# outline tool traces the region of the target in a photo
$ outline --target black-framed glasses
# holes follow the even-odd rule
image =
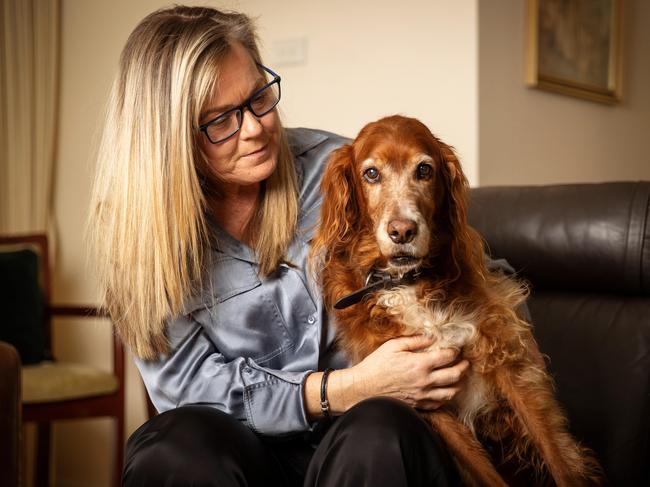
[[[199,130],[203,132],[212,144],[217,144],[226,140],[235,135],[240,129],[242,124],[244,111],[247,107],[254,116],[259,118],[267,114],[273,110],[280,101],[281,93],[280,85],[281,77],[276,73],[270,69],[258,63],[257,65],[273,77],[271,81],[257,90],[245,101],[240,105],[225,112],[205,123],[199,126]]]

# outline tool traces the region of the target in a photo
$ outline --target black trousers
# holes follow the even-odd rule
[[[319,441],[313,433],[290,438],[274,438],[259,436],[229,415],[207,406],[187,406],[168,411],[153,418],[133,433],[127,443],[123,486],[151,486],[303,486],[341,487],[460,486],[458,475],[440,438],[436,437],[413,409],[399,401],[387,398],[371,398],[360,403],[332,423]]]

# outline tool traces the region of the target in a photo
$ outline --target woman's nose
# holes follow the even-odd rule
[[[244,109],[242,117],[243,117],[240,132],[240,136],[245,139],[254,137],[258,135],[263,131],[263,127],[261,122],[250,110]]]

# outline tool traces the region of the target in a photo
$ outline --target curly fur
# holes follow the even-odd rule
[[[364,285],[365,276],[375,267],[401,274],[404,270],[393,264],[385,248],[407,248],[417,256],[420,277],[415,284],[378,292],[358,304],[336,312],[339,343],[356,363],[390,338],[424,332],[436,338],[433,348],[454,347],[473,365],[463,391],[442,409],[421,414],[446,440],[467,482],[473,485],[506,485],[480,441],[498,444],[506,460],[534,466],[539,477],[550,475],[558,486],[598,485],[602,473],[591,451],[578,445],[568,432],[567,421],[554,396],[553,385],[529,326],[516,312],[529,293],[525,285],[509,277],[487,271],[482,239],[467,223],[467,181],[452,148],[440,141],[419,121],[399,116],[387,117],[364,127],[354,142],[333,152],[321,184],[323,199],[320,224],[312,244],[312,258],[316,262],[327,306]],[[425,224],[427,243],[392,244],[382,233],[386,221],[405,220],[405,215]],[[422,159],[433,171],[427,177],[411,176]],[[377,168],[382,175],[381,183],[367,180],[366,167]]]

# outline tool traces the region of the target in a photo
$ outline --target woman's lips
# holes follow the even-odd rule
[[[265,155],[268,144],[265,144],[265,145],[258,149],[252,152],[246,154],[242,157],[251,158],[256,158]]]

